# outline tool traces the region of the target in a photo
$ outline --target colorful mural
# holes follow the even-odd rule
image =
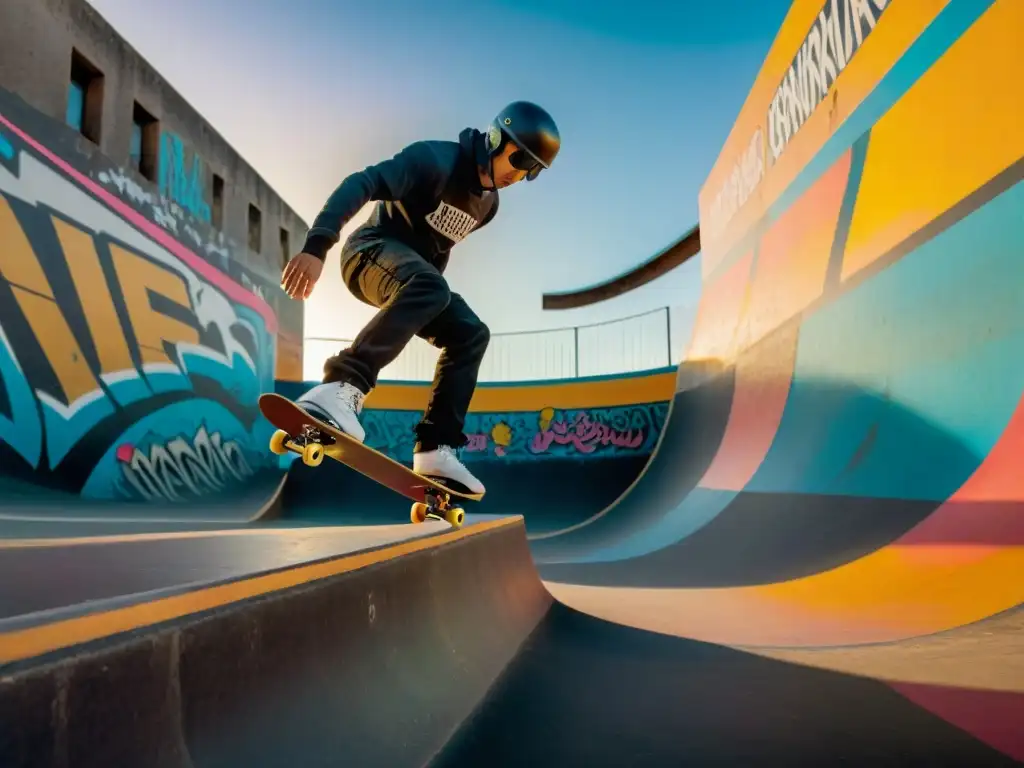
[[[117,173],[96,157],[65,157],[51,149],[67,130],[19,106],[16,98],[0,98],[0,329],[0,465],[3,476],[90,498],[183,501],[240,484],[270,462],[266,448],[269,430],[255,406],[259,393],[273,388],[279,318],[265,298],[280,290],[250,273],[243,282],[168,231],[146,208],[131,206],[97,180]]]
[[[534,541],[533,555],[554,596],[579,610],[646,630],[750,650],[887,681],[911,700],[1009,755],[1024,754],[1020,691],[1011,657],[1024,596],[1024,489],[1019,463],[1024,444],[1024,132],[1006,130],[1022,121],[1024,60],[1017,52],[1024,7],[1018,0],[941,0],[930,2],[794,0],[701,196],[703,291],[696,324],[660,449],[629,493],[600,514]],[[941,641],[941,654],[923,647],[930,635]]]
[[[488,460],[527,461],[545,458],[635,456],[647,455],[652,451],[666,419],[668,403],[660,402],[636,405],[571,409],[544,408],[531,412],[472,412],[467,416],[466,431],[469,442],[462,451],[466,462]],[[411,461],[415,437],[413,428],[420,418],[420,412],[376,409],[365,409],[361,420],[367,431],[366,443],[402,461]]]

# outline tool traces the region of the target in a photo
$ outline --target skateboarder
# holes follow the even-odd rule
[[[346,287],[359,300],[379,310],[348,347],[325,362],[323,382],[296,401],[308,411],[362,442],[366,434],[358,419],[366,395],[375,387],[379,371],[394,360],[416,334],[441,350],[426,411],[415,428],[414,471],[455,481],[473,493],[484,493],[484,487],[457,458],[456,451],[468,442],[462,428],[489,339],[489,330],[458,293],[452,292],[443,276],[453,246],[491,221],[498,210],[498,191],[549,168],[561,148],[556,124],[546,111],[532,102],[518,101],[503,108],[484,133],[469,127],[460,133],[458,142],[429,140],[412,143],[392,158],[348,176],[328,199],[310,229],[301,252],[283,269],[282,286],[291,298],[307,299],[322,271],[327,251],[340,240],[340,230],[368,201],[378,201],[369,220],[346,239],[341,252],[341,274]]]

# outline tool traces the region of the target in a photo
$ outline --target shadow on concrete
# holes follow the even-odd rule
[[[556,604],[482,703],[430,765],[434,768],[469,765],[506,766],[595,766],[740,765],[856,765],[1009,766],[1017,763],[915,704],[879,681],[767,659],[727,648],[637,630],[599,620]]]
[[[983,459],[954,436],[891,400],[852,386],[811,380],[793,386],[782,422],[767,453],[741,492],[697,487],[719,452],[728,419],[733,377],[726,373],[676,395],[663,439],[649,465],[630,492],[599,519],[576,530],[531,542],[543,578],[559,582],[609,586],[680,587],[740,586],[798,578],[846,564],[899,539],[935,511],[979,466]],[[623,541],[643,535],[648,552],[623,550]],[[716,469],[728,475],[729,455],[721,455]],[[602,562],[578,562],[599,552]]]
[[[649,456],[636,456],[576,459],[540,459],[532,461],[476,461],[469,467],[485,485],[487,493],[481,502],[464,504],[468,515],[523,515],[529,535],[575,525],[609,504],[622,494],[644,469]],[[326,461],[314,470],[294,461],[282,498],[282,522],[316,525],[357,525],[398,524],[408,522],[410,502],[383,486],[335,462]]]

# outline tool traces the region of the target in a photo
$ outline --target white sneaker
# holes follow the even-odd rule
[[[456,456],[455,452],[451,447],[441,446],[437,450],[414,453],[413,470],[419,474],[437,478],[442,481],[447,480],[453,481],[464,487],[470,493],[482,495],[485,491],[485,487],[478,479],[471,474]]]
[[[340,382],[334,382],[317,385],[295,401],[312,415],[328,423],[361,443],[365,440],[365,431],[358,418],[361,412],[365,398],[364,393],[352,384]]]

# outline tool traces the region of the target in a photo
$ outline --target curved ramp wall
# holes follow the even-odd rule
[[[241,489],[263,488],[270,497],[281,472],[266,450],[270,430],[255,406],[259,393],[273,388],[280,316],[286,316],[290,335],[301,335],[301,317],[285,307],[285,296],[277,286],[247,269],[218,246],[218,233],[164,200],[142,178],[129,178],[72,130],[36,112],[12,94],[0,91],[0,504],[2,516],[67,515],[104,514],[127,503],[142,517],[196,512],[200,500],[212,514],[235,514]],[[246,516],[262,502],[251,498],[239,515]]]
[[[644,475],[622,500],[590,521],[534,541],[534,552],[555,596],[596,615],[651,629],[719,643],[754,646],[818,646],[897,641],[959,627],[1017,608],[1024,599],[1024,492],[1018,458],[1024,445],[1024,263],[1024,133],[1006,130],[1022,119],[1024,60],[1014,53],[1024,8],[1017,0],[836,4],[860,13],[860,36],[830,18],[831,3],[801,0],[793,5],[701,196],[704,289],[691,347],[680,372],[665,434]],[[815,45],[830,34],[850,44],[826,92],[815,68]]]
[[[465,428],[470,440],[461,457],[488,489],[484,500],[467,508],[469,514],[522,514],[531,533],[573,525],[608,505],[631,484],[644,467],[662,432],[676,371],[671,368],[628,375],[542,382],[480,384],[472,400]],[[283,502],[290,515],[366,524],[407,520],[408,506],[392,492],[331,461],[313,470],[286,456],[291,468]],[[406,463],[411,463],[415,437],[412,431],[428,401],[429,383],[382,382],[368,397],[362,416],[368,445]],[[293,399],[315,383],[295,384],[278,381],[278,392]]]

